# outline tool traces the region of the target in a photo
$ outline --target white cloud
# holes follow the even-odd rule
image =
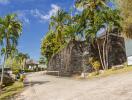
[[[60,11],[60,7],[54,4],[52,4],[51,7],[52,8],[46,16],[45,14],[45,18],[48,18],[56,14],[59,9]]]
[[[19,19],[25,23],[28,24],[31,22],[29,20],[26,16],[26,11],[16,11],[16,15],[17,14]]]
[[[31,9],[31,13],[36,17],[39,17],[41,21],[49,20],[51,16],[53,16],[58,12],[56,11],[60,10],[60,7],[54,4],[51,4],[51,10],[48,10],[50,11],[46,14],[45,14],[39,10],[38,9],[32,10]]]
[[[0,0],[0,4],[6,5],[10,3],[9,0]]]

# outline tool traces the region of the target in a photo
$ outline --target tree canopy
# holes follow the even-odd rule
[[[41,43],[41,51],[42,55],[46,57],[48,61],[54,54],[55,54],[63,47],[65,47],[68,42],[69,44],[69,41],[79,40],[82,41],[88,39],[89,36],[91,39],[95,39],[97,36],[97,34],[101,28],[104,28],[107,32],[107,33],[113,30],[113,28],[117,28],[118,29],[118,33],[120,33],[122,29],[121,22],[122,18],[120,16],[120,12],[117,8],[113,8],[107,4],[111,1],[109,0],[76,0],[75,3],[75,7],[77,7],[73,9],[80,9],[81,7],[82,11],[81,12],[75,13],[71,15],[70,13],[66,12],[63,10],[59,10],[56,14],[56,15],[51,17],[51,20],[49,26],[50,26],[49,30],[46,35],[43,39]]]
[[[121,15],[123,18],[124,19],[122,24],[123,28],[124,32],[123,30],[123,35],[124,35],[129,38],[132,38],[132,0],[116,0],[117,4],[117,5],[121,11]]]

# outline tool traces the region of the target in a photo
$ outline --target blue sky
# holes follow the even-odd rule
[[[17,13],[18,14],[18,18],[22,21],[23,25],[23,30],[20,40],[19,38],[19,43],[18,48],[21,52],[28,53],[32,59],[38,60],[40,56],[40,46],[41,40],[45,35],[45,34],[48,30],[48,24],[50,16],[55,14],[57,10],[62,8],[63,9],[67,11],[73,6],[74,2],[74,0],[0,0],[0,16],[2,17],[6,15],[7,14],[13,13]]]

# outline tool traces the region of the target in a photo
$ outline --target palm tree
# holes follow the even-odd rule
[[[102,28],[105,28],[106,30],[106,36],[104,40],[103,47],[103,58],[101,55],[100,48],[97,38],[96,40],[98,47],[100,59],[100,61],[102,65],[103,69],[107,69],[108,67],[108,35],[110,31],[111,31],[113,27],[117,27],[120,31],[121,27],[120,25],[121,17],[120,19],[118,10],[114,10],[107,6],[106,3],[107,0],[77,0],[76,2],[76,6],[79,7],[81,6],[84,9],[82,13],[86,13],[87,17],[84,18],[86,18],[85,21],[87,22],[85,26],[86,28],[84,30],[87,37],[89,37],[89,36],[93,39],[95,39],[98,31]]]
[[[102,15],[103,13],[101,14],[101,10],[99,10],[106,7],[105,1],[104,3],[104,0],[97,0],[99,1],[95,0],[76,0],[75,6],[78,8],[81,8],[79,7],[83,8],[83,10],[81,16],[81,22],[79,23],[82,23],[82,27],[84,27],[83,29],[86,36],[86,38],[88,42],[88,47],[90,51],[91,46],[90,46],[92,42],[96,37],[96,35],[100,28],[102,28],[104,23],[105,23],[102,19],[100,15]],[[99,54],[100,58],[100,62],[101,62],[103,68],[104,68],[104,64],[103,63],[101,54],[100,50],[99,45],[98,46]],[[95,41],[97,42],[99,41]],[[96,43],[98,44],[100,43]]]
[[[22,26],[20,22],[17,18],[16,14],[10,14],[6,16],[0,20],[0,31],[2,39],[2,40],[6,42],[3,42],[4,44],[5,47],[4,60],[2,71],[1,82],[1,86],[3,83],[4,68],[5,64],[4,66],[5,61],[10,55],[12,50],[12,46],[16,47],[18,40],[19,37],[22,30]]]
[[[70,25],[69,25],[64,28],[64,32],[65,38],[72,40],[76,40],[76,38],[79,34],[80,36],[80,25],[78,24],[74,24],[74,23]],[[82,35],[82,34],[81,33],[81,35]]]
[[[56,34],[57,40],[63,42],[65,41],[63,41],[63,37],[62,33],[65,25],[66,25],[68,17],[69,17],[68,13],[66,13],[66,12],[62,10],[58,10],[56,14],[56,15],[51,17],[50,28],[51,29],[53,29]]]
[[[22,60],[23,58],[23,65],[22,63],[23,69],[24,71],[25,67],[27,59],[29,59],[30,58],[28,54],[23,54]]]
[[[21,66],[21,70],[24,70],[27,58],[28,59],[29,59],[29,55],[27,54],[22,53],[18,53],[15,58],[18,59],[18,63],[19,62]]]

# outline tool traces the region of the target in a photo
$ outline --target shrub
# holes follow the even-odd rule
[[[89,61],[93,68],[96,72],[96,74],[99,74],[99,70],[101,65],[99,61],[92,57],[89,59]]]
[[[99,61],[94,61],[93,63],[93,67],[98,74],[99,70],[100,66],[101,66]]]
[[[4,73],[3,81],[3,85],[6,86],[12,85],[14,83],[14,79],[7,73]],[[0,74],[0,79],[1,77],[1,72]]]
[[[17,75],[19,73],[19,69],[12,69],[13,73],[13,74]]]
[[[27,73],[30,72],[36,72],[33,70],[27,69],[23,70]]]
[[[23,75],[22,73],[20,76],[20,80],[22,83],[25,77],[24,73]]]

